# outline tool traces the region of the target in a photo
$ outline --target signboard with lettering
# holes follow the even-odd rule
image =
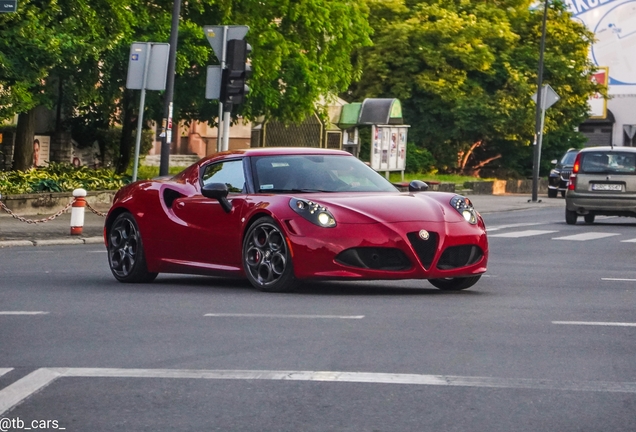
[[[17,0],[0,0],[0,13],[11,12],[16,12],[17,10]]]
[[[610,66],[608,81],[610,95],[629,94],[636,94],[636,76],[633,72],[636,68],[636,2],[632,0],[565,0],[575,20],[582,22],[596,36],[590,55],[592,60],[596,66]]]
[[[590,108],[589,115],[590,113],[590,118],[601,119],[605,119],[607,116],[607,101],[600,93],[596,93],[589,97],[588,104]],[[596,83],[607,86],[608,82],[608,76],[609,76],[607,67],[603,67],[593,74],[591,80]]]

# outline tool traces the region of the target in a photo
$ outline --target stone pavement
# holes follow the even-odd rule
[[[103,230],[105,218],[86,210],[85,219],[82,235],[70,235],[70,211],[51,221],[37,224],[28,224],[13,218],[0,209],[0,248],[12,246],[36,246],[66,244],[103,244]],[[476,209],[483,214],[495,212],[524,210],[551,207],[565,207],[564,198],[548,198],[544,195],[538,197],[538,201],[533,203],[530,195],[473,195],[467,194],[467,198],[471,199]],[[49,215],[39,215],[37,216],[28,216],[27,219],[43,219]],[[100,212],[107,210],[99,207]]]

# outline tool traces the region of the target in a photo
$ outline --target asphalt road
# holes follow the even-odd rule
[[[0,417],[15,423],[48,420],[69,431],[329,431],[636,431],[636,315],[636,270],[634,266],[636,219],[600,218],[595,225],[565,225],[562,207],[538,206],[519,211],[485,213],[491,248],[489,271],[472,289],[455,293],[440,292],[424,281],[311,283],[292,294],[269,294],[256,291],[245,281],[161,274],[155,283],[135,286],[118,284],[110,274],[103,245],[20,247],[0,249]]]

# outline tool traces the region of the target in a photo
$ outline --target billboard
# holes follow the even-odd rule
[[[619,95],[636,94],[636,52],[636,0],[565,0],[575,19],[583,23],[596,37],[590,53],[592,60],[597,67],[609,67],[608,86],[609,95]]]

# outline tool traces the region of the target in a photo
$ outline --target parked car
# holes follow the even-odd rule
[[[575,149],[569,149],[558,161],[555,159],[550,162],[556,166],[549,172],[548,183],[548,197],[553,198],[557,197],[558,193],[560,192],[562,197],[565,197],[570,177],[576,156],[579,150]]]
[[[575,224],[579,215],[583,215],[586,223],[593,223],[596,215],[606,215],[636,217],[636,148],[628,147],[589,147],[579,151],[575,160],[566,196],[566,202],[565,219],[568,224]]]
[[[254,287],[264,291],[290,291],[302,280],[381,280],[422,279],[443,290],[460,290],[473,286],[487,269],[488,245],[484,221],[467,198],[453,193],[427,192],[425,182],[412,181],[407,192],[401,192],[386,179],[346,151],[305,148],[259,148],[221,153],[201,160],[170,179],[140,181],[119,190],[105,222],[105,237],[110,268],[115,278],[122,282],[150,282],[161,272],[247,277]]]

